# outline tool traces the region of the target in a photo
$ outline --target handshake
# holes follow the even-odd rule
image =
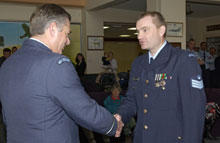
[[[124,124],[122,121],[121,116],[118,114],[114,114],[114,116],[117,121],[117,128],[116,132],[115,137],[120,137],[120,135],[122,131]]]

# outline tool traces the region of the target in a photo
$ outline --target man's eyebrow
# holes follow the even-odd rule
[[[142,29],[147,29],[147,26],[144,26],[139,29],[137,29],[137,31],[144,30]]]

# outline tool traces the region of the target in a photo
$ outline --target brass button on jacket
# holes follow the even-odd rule
[[[178,140],[181,140],[183,138],[180,136],[178,136]]]
[[[146,125],[144,125],[144,129],[147,130],[148,128],[148,126]]]
[[[147,109],[144,109],[144,113],[146,114],[147,113]]]
[[[149,82],[149,80],[144,81],[146,82],[147,85]]]
[[[148,98],[148,95],[146,94],[143,96],[146,98]]]

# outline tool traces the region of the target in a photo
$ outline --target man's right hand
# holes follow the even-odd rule
[[[115,137],[120,137],[121,131],[122,133],[122,129],[124,125],[124,124],[121,119],[121,116],[119,114],[115,114],[114,117],[115,117],[117,121],[117,126],[118,124],[116,132]]]

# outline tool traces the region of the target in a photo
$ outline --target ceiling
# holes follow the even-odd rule
[[[187,0],[186,5],[187,17],[200,18],[204,18],[213,16],[220,15],[220,0]],[[136,35],[134,35],[135,31],[128,31],[127,28],[130,27],[135,27],[135,23],[131,24],[131,23],[105,23],[103,24],[111,27],[109,29],[105,29],[104,32],[105,38],[119,38],[119,34],[118,33],[125,34],[129,34],[132,36],[129,38],[136,38]],[[146,11],[146,0],[124,0],[124,2],[116,5],[111,6],[112,8],[129,10],[138,11]]]

